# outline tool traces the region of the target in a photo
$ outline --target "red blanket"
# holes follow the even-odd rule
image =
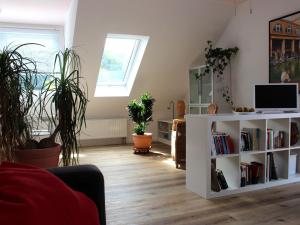
[[[99,225],[98,213],[95,204],[83,194],[72,190],[55,176],[45,170],[32,167],[9,163],[2,163],[0,166],[0,225]]]

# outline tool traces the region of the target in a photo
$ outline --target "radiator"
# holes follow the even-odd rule
[[[125,118],[118,118],[116,119],[87,119],[86,122],[86,129],[83,125],[79,138],[81,140],[101,139],[114,138],[123,138],[127,137],[127,119]]]

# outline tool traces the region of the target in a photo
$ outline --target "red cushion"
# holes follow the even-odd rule
[[[65,184],[57,177],[45,170],[34,167],[4,162],[0,166],[0,224],[7,225],[99,225],[98,212],[95,204],[87,197],[84,194],[74,191]]]

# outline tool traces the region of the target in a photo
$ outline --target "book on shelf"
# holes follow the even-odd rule
[[[285,145],[285,132],[283,131],[275,131],[272,129],[267,129],[267,147],[268,149],[283,148]]]
[[[241,182],[240,186],[243,187],[247,185],[253,184],[257,184],[264,174],[263,170],[264,168],[262,163],[256,162],[247,163],[245,162],[241,162],[240,168],[241,170]]]
[[[268,152],[270,153],[267,153],[267,157],[266,174],[266,181],[268,182],[272,180],[276,180],[278,179],[275,163],[274,158],[274,154],[272,152]]]
[[[227,154],[233,154],[234,152],[234,145],[232,141],[232,140],[228,134],[219,132],[214,132],[211,137],[211,155],[213,156]]]
[[[241,132],[241,151],[248,151],[259,150],[260,148],[260,133],[261,133],[259,128],[243,128]]]

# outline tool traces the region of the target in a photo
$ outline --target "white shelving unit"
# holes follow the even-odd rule
[[[186,139],[187,146],[186,155],[186,185],[188,189],[207,199],[266,188],[300,181],[300,141],[291,147],[290,142],[290,134],[291,122],[296,122],[300,125],[300,113],[286,113],[282,114],[262,114],[240,115],[231,114],[209,115],[185,115],[187,128]],[[215,123],[216,131],[229,134],[234,144],[234,153],[230,154],[211,156],[211,139],[212,141],[211,127],[212,123]],[[245,187],[241,187],[241,172],[240,168],[241,162],[252,162],[254,161],[263,164],[263,172],[257,184],[246,185]],[[251,151],[241,151],[241,139],[240,134],[243,128],[260,128],[259,149],[254,149]],[[216,164],[216,168],[222,170],[229,187],[228,189],[215,192],[211,190],[211,164],[214,160]],[[267,130],[269,129],[284,131],[284,146],[281,148],[267,149]],[[266,175],[267,155],[269,151],[273,153],[278,180],[267,181]],[[291,154],[298,154],[297,161],[296,174],[289,174],[289,159]]]
[[[168,145],[171,145],[172,126],[173,121],[171,120],[158,120],[158,141]]]

